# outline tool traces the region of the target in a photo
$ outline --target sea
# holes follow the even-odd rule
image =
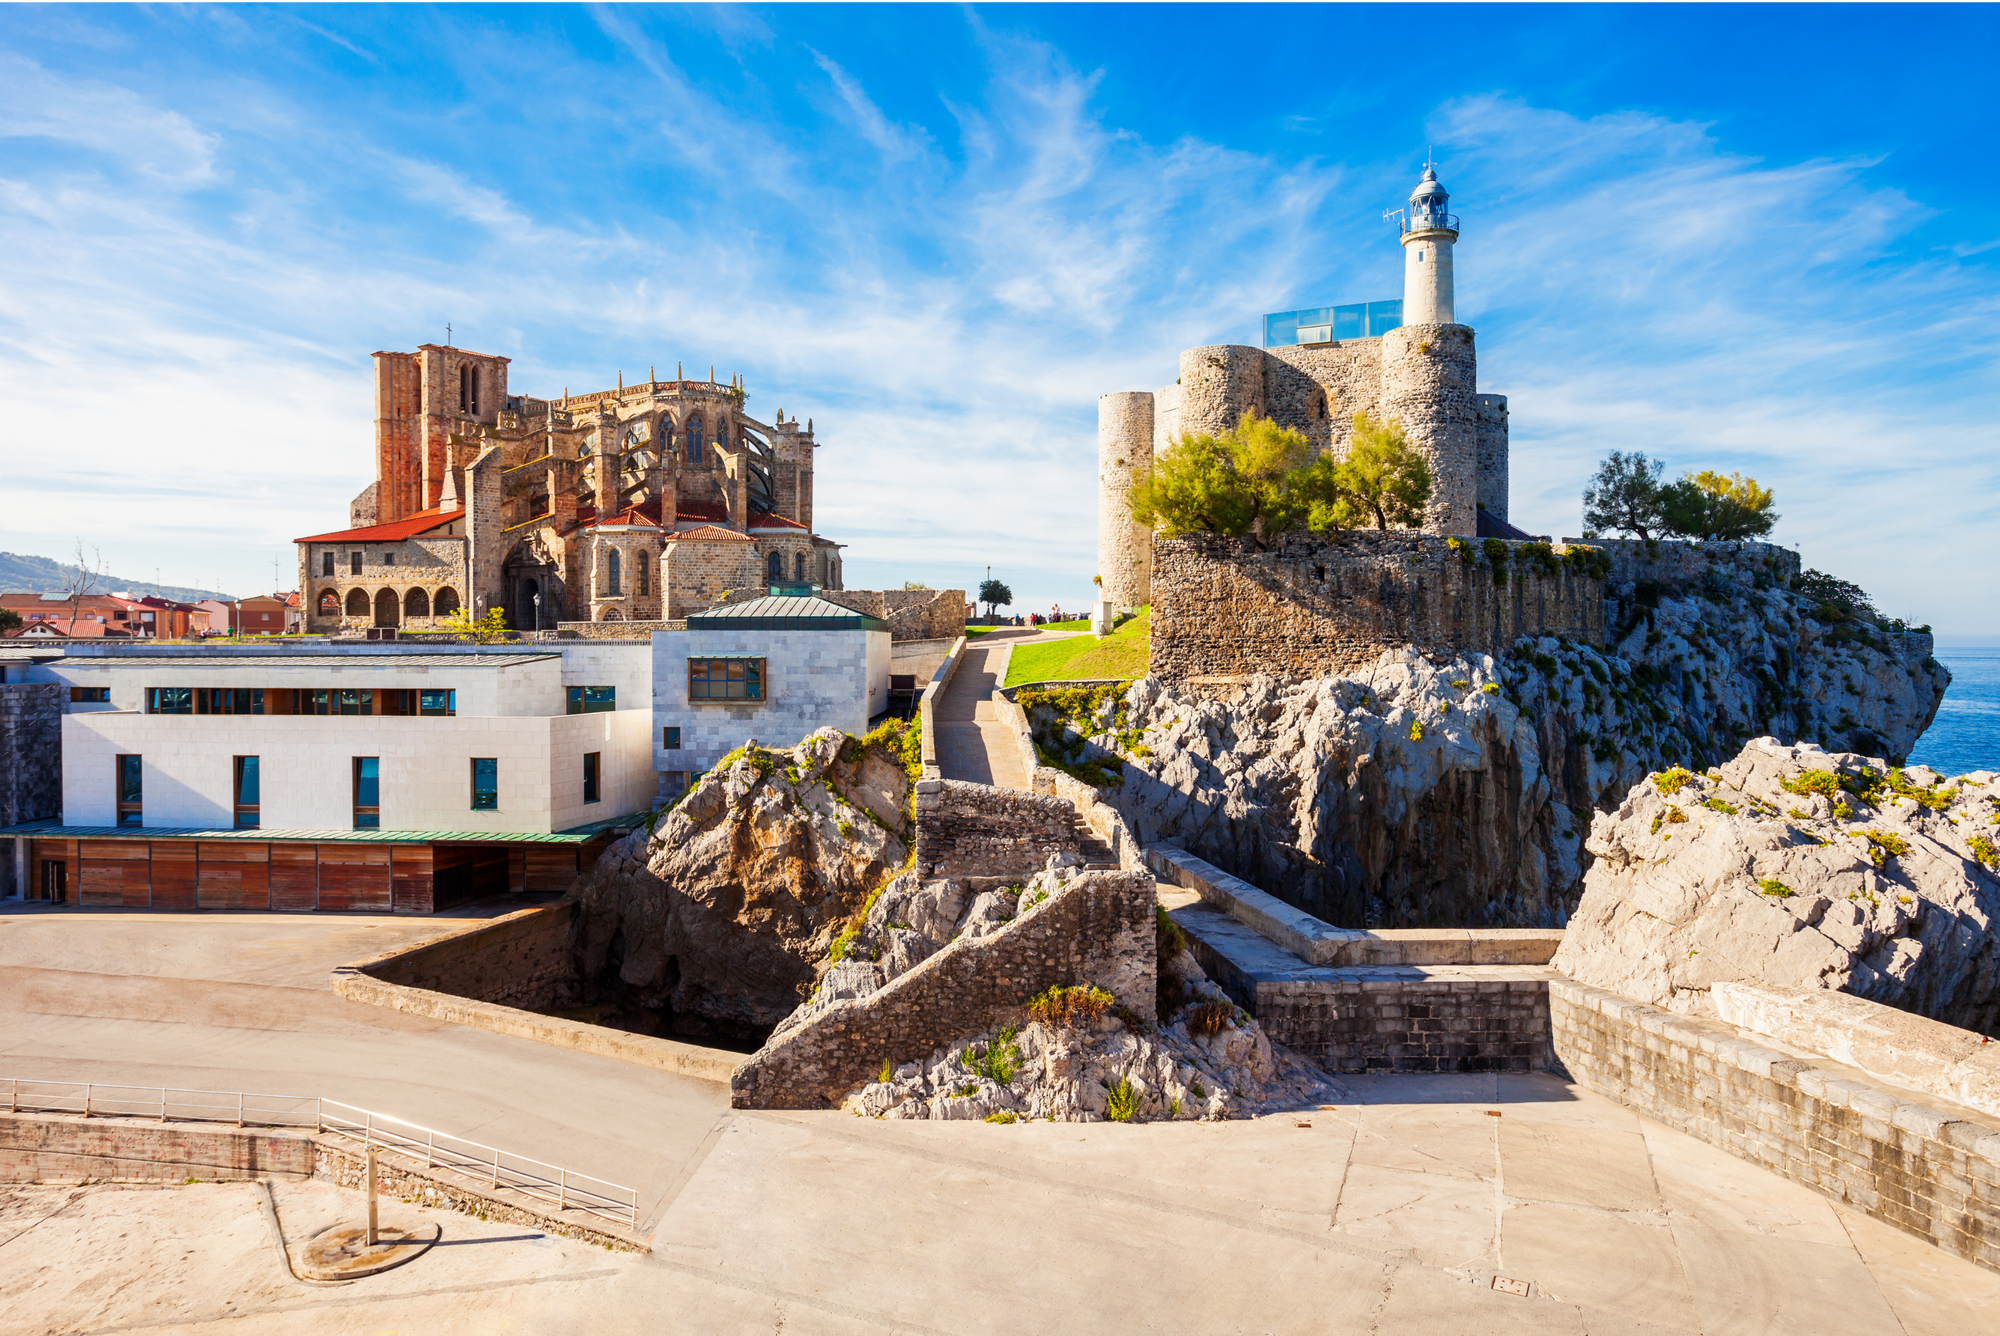
[[[1953,678],[1931,727],[1919,738],[1909,758],[1911,764],[1923,764],[1949,777],[1976,770],[2000,772],[2000,645],[1939,645],[1934,656],[1950,670]]]

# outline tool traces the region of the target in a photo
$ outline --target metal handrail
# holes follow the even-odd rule
[[[534,1198],[556,1202],[558,1210],[576,1210],[637,1229],[639,1196],[632,1188],[328,1098],[6,1077],[9,1112],[73,1113],[88,1117],[155,1117],[159,1120],[229,1122],[238,1127],[308,1127],[423,1160],[424,1167],[449,1169]]]
[[[1456,232],[1460,230],[1459,216],[1452,214],[1431,214],[1412,217],[1406,216],[1399,219],[1399,234],[1404,235],[1417,231],[1446,229]]]

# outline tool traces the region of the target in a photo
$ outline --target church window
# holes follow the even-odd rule
[[[806,580],[806,555],[801,551],[795,555],[795,579],[801,582]]]
[[[607,596],[621,596],[621,562],[619,550],[612,548],[607,553],[607,573],[608,579]]]
[[[461,364],[459,371],[459,408],[462,413],[477,414],[479,389],[478,380],[479,370],[470,364]]]
[[[767,579],[773,582],[782,581],[784,577],[782,553],[772,552],[767,559]]]
[[[650,565],[649,553],[641,550],[636,556],[636,592],[638,596],[645,597],[649,595]]]
[[[703,442],[702,423],[697,417],[689,421],[686,428],[686,437],[687,459],[690,464],[698,465],[703,462]]]

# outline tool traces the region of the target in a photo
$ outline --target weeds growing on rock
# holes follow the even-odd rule
[[[1050,1026],[1071,1026],[1095,1021],[1108,1011],[1115,1000],[1110,992],[1092,985],[1052,986],[1028,1003],[1028,1011],[1035,1020]]]
[[[2000,852],[1991,841],[1982,835],[1973,835],[1968,843],[1975,860],[1990,869],[2000,870]]]
[[[1663,795],[1672,796],[1678,793],[1682,788],[1695,781],[1696,777],[1690,771],[1680,767],[1674,767],[1652,776],[1656,789]]]
[[[1830,799],[1839,797],[1840,779],[1831,771],[1813,769],[1805,771],[1795,778],[1785,778],[1780,781],[1782,789],[1795,794],[1824,796]]]
[[[1774,879],[1760,879],[1757,883],[1761,894],[1776,898],[1788,898],[1794,896],[1795,892],[1783,883]]]
[[[884,1059],[877,1076],[877,1082],[881,1084],[887,1084],[892,1080],[893,1074],[892,1066],[889,1060]]]
[[[989,1124],[1004,1125],[1013,1124],[1019,1121],[1018,1115],[1010,1111],[998,1111],[985,1116],[982,1121]]]
[[[1139,1113],[1140,1095],[1129,1079],[1121,1077],[1117,1083],[1110,1087],[1106,1110],[1107,1117],[1116,1122],[1130,1122]]]
[[[969,1069],[1000,1086],[1009,1086],[1023,1063],[1015,1041],[1019,1027],[1009,1026],[1000,1031],[995,1041],[987,1044],[976,1054],[970,1045],[963,1054],[963,1060]]]
[[[1188,940],[1183,930],[1174,921],[1163,906],[1156,903],[1156,953],[1159,960],[1168,960],[1188,948]]]
[[[1235,1009],[1228,1003],[1217,1001],[1209,1001],[1190,1009],[1185,1021],[1189,1034],[1208,1035],[1219,1033],[1233,1018]]]
[[[1734,815],[1738,813],[1739,808],[1716,796],[1710,796],[1701,800],[1701,805],[1720,813]]]

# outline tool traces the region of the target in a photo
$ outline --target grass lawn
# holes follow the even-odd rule
[[[1150,644],[1150,608],[1143,609],[1109,636],[1100,639],[1086,635],[1051,642],[1016,646],[1011,654],[1005,686],[1059,680],[1106,679],[1134,679],[1145,676]]]
[[[978,626],[968,625],[963,628],[963,633],[967,639],[970,639],[989,634],[999,628],[995,626],[985,625]]]

